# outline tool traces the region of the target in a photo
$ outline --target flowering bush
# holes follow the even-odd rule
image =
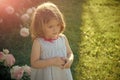
[[[22,29],[21,27],[20,34],[22,37],[26,37],[29,36],[29,29],[25,27],[23,27]]]
[[[9,15],[16,15],[17,18],[20,19],[20,26],[19,24],[20,30],[20,36],[24,37],[28,37],[29,35],[29,25],[30,27],[32,13],[34,12],[35,8],[36,7],[32,7],[27,9],[24,8],[17,12],[16,11],[13,6],[9,5],[10,6],[7,6],[3,9],[5,9],[5,13],[7,13]],[[0,24],[5,23],[4,19],[1,17],[0,18]]]
[[[19,66],[13,66],[10,71],[11,75],[12,80],[13,79],[20,80],[30,80],[30,78],[31,68],[28,66],[26,65],[21,67]]]
[[[13,55],[11,54],[9,54],[9,50],[5,49],[3,49],[3,52],[0,52],[0,61],[1,65],[8,67],[10,67],[15,63],[15,59]]]
[[[29,66],[25,65],[21,67],[17,65],[17,66],[14,65],[15,61],[15,59],[13,55],[11,54],[9,54],[9,50],[7,49],[3,49],[2,53],[1,51],[0,54],[0,78],[4,80],[30,80],[30,78],[31,68]]]
[[[30,27],[32,13],[34,12],[35,8],[33,6],[32,8],[28,8],[24,13],[20,14],[17,15],[20,17],[20,18],[22,22],[21,26],[20,24],[21,29],[20,30],[20,34],[22,37],[26,37],[29,36],[29,25]]]
[[[15,10],[14,9],[12,6],[7,6],[9,7],[5,7],[7,8],[5,9],[8,14],[13,14]]]

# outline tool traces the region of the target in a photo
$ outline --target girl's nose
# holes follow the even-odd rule
[[[55,28],[52,30],[57,31],[57,27],[53,27]]]

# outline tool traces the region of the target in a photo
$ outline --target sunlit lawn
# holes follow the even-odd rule
[[[120,42],[120,5],[119,1],[111,0],[88,0],[84,5],[83,10],[82,21],[83,19],[83,24],[81,28],[82,33],[81,36],[82,39],[80,45],[80,60],[79,65],[80,67],[81,77],[79,77],[79,79],[84,80],[120,80]]]

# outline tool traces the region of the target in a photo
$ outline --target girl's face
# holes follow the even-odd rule
[[[61,28],[59,21],[55,19],[51,19],[46,25],[45,23],[45,27],[44,25],[43,30],[45,38],[49,38],[48,39],[50,38],[53,39],[57,38],[60,32]]]

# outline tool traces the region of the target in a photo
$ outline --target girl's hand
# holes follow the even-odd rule
[[[66,62],[63,67],[65,69],[66,68],[70,68],[72,63],[72,61],[70,59],[66,58],[65,62]]]
[[[56,57],[52,58],[53,61],[53,65],[61,68],[62,70],[64,68],[65,62],[66,60],[64,58],[60,57]]]

